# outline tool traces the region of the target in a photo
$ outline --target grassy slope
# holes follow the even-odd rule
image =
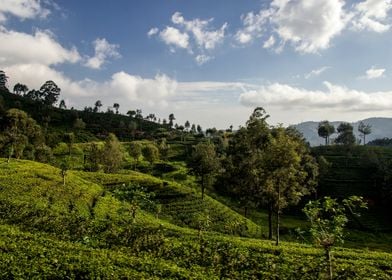
[[[254,278],[273,279],[297,278],[306,275],[308,280],[321,278],[323,267],[319,265],[322,252],[309,246],[292,243],[284,243],[279,247],[273,246],[271,242],[220,235],[216,233],[205,233],[201,236],[194,231],[177,227],[144,212],[139,213],[137,222],[133,225],[127,217],[127,204],[116,200],[98,184],[88,181],[88,175],[93,177],[98,183],[120,183],[123,178],[146,183],[165,190],[177,189],[184,191],[184,187],[171,183],[165,187],[159,179],[134,172],[126,177],[98,174],[84,174],[84,180],[76,172],[69,175],[66,187],[62,186],[62,182],[59,170],[50,166],[28,161],[13,161],[9,164],[0,159],[0,211],[1,215],[0,236],[0,278],[4,279],[17,278],[22,279],[38,277],[100,278],[157,279],[165,278],[178,279],[216,279],[223,277],[234,279],[250,279]],[[353,250],[337,249],[335,253],[335,271],[341,275],[341,279],[392,279],[392,254]],[[139,227],[144,231],[136,240],[134,233]]]
[[[261,232],[259,226],[242,216],[223,204],[207,196],[201,201],[201,194],[192,188],[170,181],[164,181],[155,177],[145,174],[131,171],[127,174],[110,174],[78,171],[74,173],[81,177],[96,183],[106,186],[106,189],[111,190],[118,188],[122,188],[122,185],[131,183],[140,185],[155,193],[157,201],[162,205],[162,210],[161,217],[176,225],[197,228],[201,213],[208,215],[211,221],[210,230],[225,233],[233,234],[238,234],[246,236],[260,236]]]

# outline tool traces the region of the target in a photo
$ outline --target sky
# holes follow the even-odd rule
[[[68,107],[82,109],[86,106],[94,106],[95,101],[102,100],[104,110],[118,103],[123,114],[130,110],[141,109],[144,115],[153,113],[162,120],[173,112],[177,123],[182,124],[187,120],[206,128],[214,127],[221,128],[244,125],[254,108],[262,106],[270,116],[270,123],[288,125],[306,121],[336,120],[355,121],[371,117],[392,117],[392,0],[276,0],[270,1],[258,0],[120,0],[112,1],[90,0],[0,0],[0,70],[4,70],[9,78],[8,85],[11,90],[16,83],[26,84],[31,89],[37,89],[48,80],[53,80],[61,89],[60,99],[64,99]]]

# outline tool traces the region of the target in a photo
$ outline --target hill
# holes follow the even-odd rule
[[[367,142],[375,139],[386,138],[392,138],[392,118],[370,118],[362,120],[365,124],[370,124],[372,127],[372,133],[367,136],[366,139]],[[315,146],[324,145],[324,139],[318,136],[318,126],[319,122],[310,121],[304,122],[294,125],[304,136],[311,146]],[[354,133],[357,138],[360,138],[358,130],[358,126],[361,121],[357,121],[358,122],[351,123],[354,128]],[[342,121],[334,121],[329,123],[334,124],[335,130]],[[337,134],[331,135],[331,140],[337,136]]]
[[[323,252],[307,244],[281,242],[281,246],[277,247],[270,242],[258,239],[242,238],[210,231],[206,223],[204,227],[197,230],[177,226],[146,211],[140,209],[135,222],[129,213],[131,204],[125,200],[121,201],[109,189],[121,187],[124,182],[133,182],[154,189],[163,200],[163,194],[177,196],[177,201],[181,202],[180,194],[189,194],[191,190],[178,184],[163,181],[141,173],[119,174],[110,175],[95,173],[71,172],[67,177],[66,186],[63,185],[59,169],[43,164],[29,161],[13,160],[8,164],[0,159],[0,279],[58,278],[81,279],[103,278],[120,279],[301,279],[319,279],[325,276]],[[377,252],[337,248],[334,253],[334,268],[336,276],[340,279],[392,279],[392,254]],[[217,213],[211,215],[220,215],[218,203],[209,198],[206,204],[211,210],[218,209]],[[237,214],[226,215],[227,220],[238,218]],[[230,209],[224,209],[230,214]]]

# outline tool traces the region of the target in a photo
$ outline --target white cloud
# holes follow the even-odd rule
[[[7,16],[5,15],[10,15],[15,16],[21,19],[30,19],[38,17],[45,18],[51,12],[42,6],[40,0],[2,0],[0,6],[0,22],[3,22],[7,20]]]
[[[147,34],[149,38],[150,37],[156,35],[159,31],[159,29],[155,27],[153,28],[151,28],[148,32]]]
[[[355,5],[356,14],[356,18],[353,24],[355,29],[360,30],[367,30],[376,32],[381,33],[390,30],[390,25],[387,20],[389,11],[392,9],[392,0],[366,0],[362,2]]]
[[[240,16],[243,23],[244,27],[236,32],[235,37],[234,37],[237,42],[241,44],[247,44],[251,42],[256,38],[261,37],[263,32],[264,32],[272,11],[268,9],[269,10],[261,10],[257,15],[253,12],[249,12],[248,14]]]
[[[379,68],[375,68],[374,66],[372,67],[366,71],[366,75],[365,78],[368,79],[375,79],[383,77],[386,70],[387,69]]]
[[[343,8],[344,2],[340,0],[313,0],[299,1],[275,0],[270,4],[274,11],[271,17],[271,22],[275,27],[275,31],[284,42],[291,43],[297,51],[305,53],[314,53],[320,50],[328,48],[332,39],[336,36],[345,28],[348,17]]]
[[[106,62],[108,58],[117,58],[121,57],[118,51],[119,46],[115,44],[110,44],[105,38],[101,39],[102,38],[97,38],[93,43],[95,52],[94,56],[89,58],[85,64],[85,66],[86,66],[93,69],[101,69],[102,65]]]
[[[48,31],[37,30],[33,35],[20,32],[7,30],[3,27],[0,27],[0,52],[0,61],[3,66],[8,66],[16,64],[32,64],[36,63],[46,65],[54,65],[67,62],[72,63],[78,62],[80,60],[80,56],[78,52],[75,48],[66,49],[61,44],[56,41],[53,34]]]
[[[212,59],[213,57],[201,54],[202,55],[197,55],[195,58],[196,61],[198,65],[200,65],[204,64]]]
[[[259,38],[264,41],[263,48],[275,48],[275,51],[280,52],[286,44],[290,44],[297,52],[306,53],[316,53],[321,50],[329,48],[333,39],[342,33],[343,30],[350,28],[356,31],[367,30],[380,33],[390,30],[390,26],[389,14],[392,9],[392,0],[365,0],[345,8],[345,0],[298,0],[294,1],[286,0],[273,0],[267,8],[261,9],[258,13],[252,12],[241,16],[243,27],[237,31],[234,38],[238,44],[247,44]],[[276,40],[281,41],[276,44]]]
[[[194,55],[195,61],[200,65],[205,63],[213,58],[210,54],[211,51],[215,49],[218,45],[222,43],[225,37],[225,32],[228,26],[226,22],[219,29],[214,29],[211,25],[213,18],[205,20],[197,18],[190,20],[186,20],[180,12],[176,12],[171,16],[171,21],[174,26],[167,26],[159,32],[159,28],[151,28],[147,34],[150,38],[151,37],[159,33],[159,36],[165,44],[171,46],[170,51],[175,52],[175,48],[187,49],[189,54]]]
[[[330,67],[325,66],[311,71],[308,73],[304,75],[305,79],[309,79],[320,75],[324,72],[330,68]]]
[[[183,33],[179,30],[176,28],[168,26],[168,27],[161,31],[159,35],[162,40],[168,45],[172,45],[180,48],[187,49],[189,45],[189,35],[185,33]]]
[[[267,48],[272,48],[275,44],[275,39],[273,35],[272,34],[268,40],[264,42],[263,47],[264,48],[269,49]]]
[[[283,84],[275,83],[267,86],[263,86],[256,90],[251,90],[240,95],[240,101],[243,105],[250,106],[270,106],[282,108],[313,110],[328,110],[331,115],[333,110],[352,111],[350,112],[360,111],[375,111],[390,110],[392,103],[392,91],[374,92],[369,93],[346,88],[342,86],[334,85],[328,82],[323,82],[327,89],[323,91],[314,91]]]
[[[217,45],[223,41],[224,37],[225,30],[227,27],[227,23],[224,23],[220,29],[212,30],[209,26],[213,19],[206,20],[202,20],[197,18],[192,20],[187,20],[183,17],[181,13],[177,12],[172,15],[172,21],[173,23],[184,27],[186,31],[192,34],[197,44],[200,48],[209,50],[210,49],[214,49]]]

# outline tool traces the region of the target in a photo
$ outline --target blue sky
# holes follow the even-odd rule
[[[244,124],[255,106],[263,106],[271,116],[271,123],[287,125],[309,120],[340,120],[353,121],[375,116],[390,117],[392,112],[392,87],[391,83],[392,39],[391,28],[392,0],[364,0],[360,1],[326,0],[277,0],[269,1],[231,0],[199,1],[161,0],[108,1],[90,0],[79,1],[65,0],[0,0],[0,68],[8,73],[10,89],[17,82],[26,83],[30,89],[39,87],[47,80],[54,80],[62,89],[62,95],[69,107],[93,106],[96,100],[101,100],[105,109],[118,102],[123,113],[131,109],[141,108],[144,114],[154,113],[162,119],[173,113],[181,125],[187,120],[208,127],[225,128]]]

